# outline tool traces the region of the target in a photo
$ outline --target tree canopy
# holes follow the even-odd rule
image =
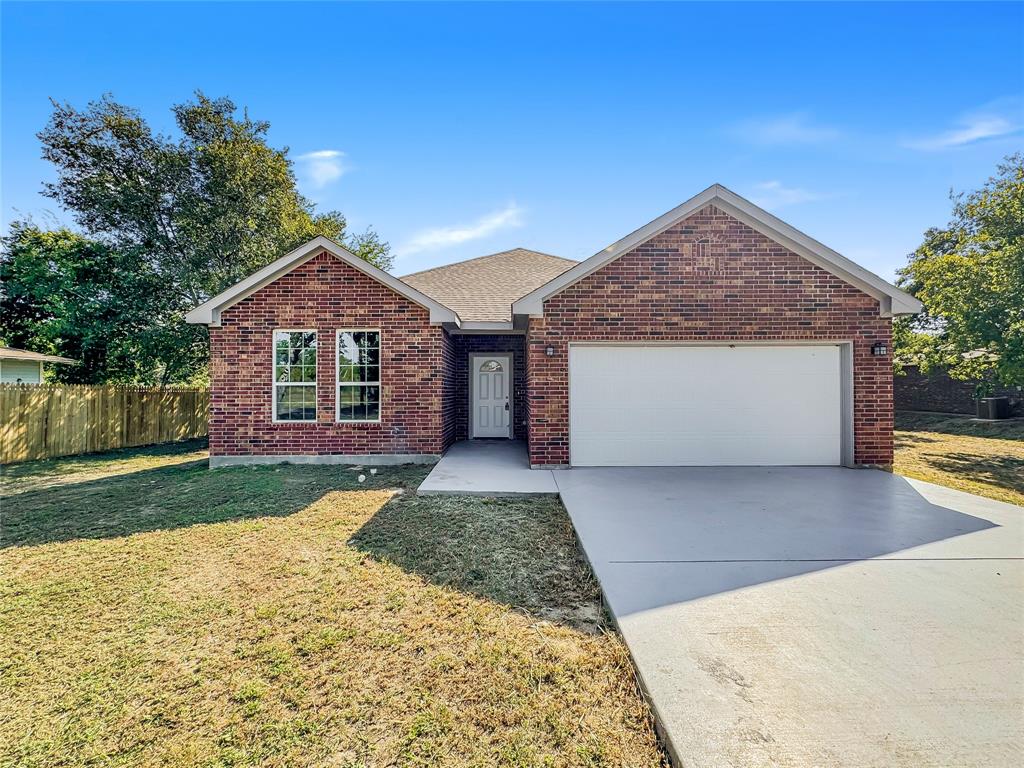
[[[148,382],[161,379],[154,354],[148,348],[153,336],[147,314],[160,294],[156,272],[112,248],[65,229],[45,231],[27,222],[15,222],[2,242],[0,277],[4,341],[11,346],[77,359],[80,366],[55,366],[49,372],[59,380],[78,383],[123,383]]]
[[[1024,384],[1024,156],[1019,154],[1008,157],[998,168],[998,172],[977,191],[953,196],[953,218],[946,227],[927,230],[923,244],[910,256],[908,264],[900,271],[899,284],[923,302],[926,310],[916,318],[900,318],[894,329],[898,363],[918,362],[924,369],[940,365],[956,378],[996,381],[1009,385]]]
[[[81,110],[54,102],[51,120],[39,134],[44,157],[55,165],[57,180],[44,185],[44,192],[72,214],[82,234],[61,230],[45,232],[25,221],[15,225],[3,242],[2,268],[10,285],[5,291],[0,333],[9,343],[91,360],[75,374],[104,381],[177,382],[202,377],[207,361],[205,329],[184,324],[185,312],[317,234],[330,237],[382,269],[391,266],[390,248],[371,230],[353,235],[347,231],[345,216],[335,211],[316,213],[313,204],[298,192],[288,151],[268,145],[269,123],[252,119],[227,98],[210,99],[198,91],[194,100],[172,107],[176,136],[155,133],[138,112],[106,96]],[[110,323],[107,343],[100,342],[105,321]],[[131,327],[131,338],[118,336],[122,329]]]

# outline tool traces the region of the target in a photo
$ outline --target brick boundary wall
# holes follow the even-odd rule
[[[894,405],[897,410],[909,410],[951,413],[976,414],[975,386],[978,382],[953,379],[944,370],[933,370],[926,374],[920,372],[916,366],[906,366],[902,374],[894,374]],[[1010,398],[1012,411],[1019,414],[1022,410],[1022,393],[1020,387],[996,387],[991,396],[1005,396]]]
[[[892,357],[873,357],[870,348],[878,340],[891,346],[891,319],[880,317],[878,301],[710,205],[546,301],[544,317],[530,319],[527,344],[529,397],[529,454],[533,465],[566,465],[569,461],[568,344],[573,341],[645,342],[650,341],[853,341],[855,463],[891,467],[893,454]],[[544,355],[548,344],[556,349],[553,357]]]
[[[445,381],[445,371],[450,362],[442,327],[429,325],[429,312],[326,252],[322,253],[223,312],[221,327],[210,328],[211,360],[210,452],[212,456],[346,454],[440,454],[446,448],[445,413],[450,413],[454,393]],[[379,328],[381,332],[382,415],[380,424],[348,424],[335,422],[335,331],[340,328]],[[317,329],[318,333],[317,380],[317,421],[313,423],[272,423],[272,336],[274,329]]]

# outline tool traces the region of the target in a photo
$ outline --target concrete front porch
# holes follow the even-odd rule
[[[419,487],[418,494],[480,495],[493,496],[557,496],[558,492],[552,471],[530,469],[525,442],[516,440],[469,440],[453,444]]]

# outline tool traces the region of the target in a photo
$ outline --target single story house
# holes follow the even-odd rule
[[[193,310],[187,320],[210,328],[212,398],[210,422],[211,465],[281,461],[385,463],[434,460],[455,441],[486,438],[525,440],[534,467],[645,465],[891,465],[893,452],[891,317],[920,311],[919,301],[720,185],[715,185],[580,263],[519,248],[398,278],[365,262],[325,237],[312,240]]]
[[[43,380],[44,365],[48,363],[53,364],[77,364],[77,361],[64,357],[43,354],[26,350],[7,347],[0,347],[0,383],[42,384]]]

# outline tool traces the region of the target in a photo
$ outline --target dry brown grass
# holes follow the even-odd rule
[[[182,766],[661,765],[662,759],[623,644],[605,623],[595,582],[579,554],[565,512],[556,501],[417,497],[407,491],[422,478],[423,468],[388,469],[359,485],[348,468],[268,467],[211,471],[188,463],[59,485],[45,472],[36,490],[24,473],[18,494],[4,499],[4,549],[0,550],[0,764],[27,766],[102,765]]]
[[[923,413],[898,413],[896,420],[894,471],[900,474],[1010,503],[1024,506],[1024,421],[983,422],[963,416]]]

